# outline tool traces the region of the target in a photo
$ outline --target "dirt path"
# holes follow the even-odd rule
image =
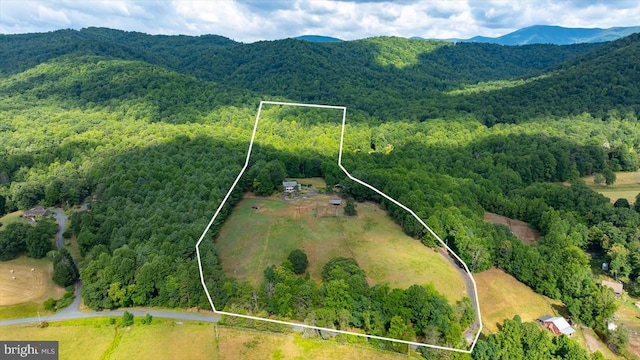
[[[586,342],[588,350],[592,353],[593,353],[600,348],[599,347],[598,340],[591,333],[587,331],[582,332]]]

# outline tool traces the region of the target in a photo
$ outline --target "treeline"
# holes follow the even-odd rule
[[[368,285],[365,273],[352,258],[337,257],[331,260],[322,267],[322,282],[318,284],[307,275],[297,275],[291,261],[287,260],[277,266],[273,265],[265,269],[263,282],[259,289],[254,289],[247,283],[239,283],[234,295],[229,301],[226,310],[230,312],[260,316],[300,320],[307,324],[325,328],[351,331],[355,328],[364,330],[367,334],[410,341],[421,341],[431,344],[443,344],[454,347],[464,347],[462,333],[473,322],[474,316],[473,309],[468,297],[452,305],[430,285],[424,286],[414,285],[406,289],[390,288],[388,284]],[[382,345],[401,352],[406,346],[391,343]]]
[[[34,226],[24,223],[12,223],[2,227],[0,230],[0,261],[4,261],[13,259],[24,252],[30,257],[38,259],[45,257],[52,248],[52,239],[57,231],[57,227],[56,223],[48,219],[44,219],[36,222]]]

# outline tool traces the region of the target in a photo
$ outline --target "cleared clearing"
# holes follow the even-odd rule
[[[506,226],[510,229],[513,234],[525,243],[530,245],[539,239],[540,235],[539,231],[530,227],[528,223],[516,219],[512,219],[504,216],[489,212],[485,212],[483,220],[495,224],[501,224]]]
[[[555,315],[557,312],[554,307],[562,306],[561,302],[546,297],[536,293],[526,285],[520,282],[512,276],[499,269],[493,268],[473,275],[477,284],[479,300],[481,305],[481,311],[485,329],[491,332],[498,332],[498,324],[500,324],[506,319],[510,319],[519,314],[523,321],[533,321],[545,315]]]
[[[34,259],[23,256],[16,259],[8,261],[0,262],[0,318],[14,318],[26,316],[34,316],[38,310],[45,314],[44,308],[42,303],[49,298],[60,298],[64,293],[64,289],[56,285],[51,279],[53,271],[53,265],[48,259]]]
[[[616,172],[616,182],[612,185],[607,186],[605,185],[598,185],[594,183],[594,176],[590,176],[583,178],[589,187],[607,197],[613,202],[620,198],[625,198],[632,204],[634,203],[636,197],[640,191],[640,171],[634,172]]]
[[[266,267],[283,261],[292,249],[301,248],[308,254],[310,264],[309,271],[312,278],[320,280],[322,266],[332,258],[338,256],[353,257],[366,272],[371,285],[385,281],[394,287],[406,288],[411,285],[433,283],[435,287],[451,301],[461,300],[467,293],[463,277],[442,255],[424,246],[420,242],[405,235],[401,230],[376,203],[357,203],[358,217],[344,217],[342,207],[327,204],[333,196],[319,195],[308,198],[285,202],[278,200],[259,198],[245,198],[237,204],[232,214],[225,222],[216,241],[224,270],[228,274],[257,286],[261,281]]]

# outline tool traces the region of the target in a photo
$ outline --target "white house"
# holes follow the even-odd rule
[[[295,181],[283,181],[282,183],[284,191],[288,193],[292,193],[297,190],[300,190],[300,184],[299,184]]]

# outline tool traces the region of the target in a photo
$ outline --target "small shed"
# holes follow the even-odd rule
[[[572,336],[575,334],[575,330],[569,324],[565,318],[561,317],[553,317],[548,315],[539,319],[540,324],[549,330],[556,335],[560,335],[563,334],[568,336]]]
[[[335,205],[337,206],[341,205],[341,199],[333,199],[329,200],[329,202],[331,205]]]
[[[621,296],[623,292],[623,284],[614,281],[602,280],[601,285],[604,286],[611,288],[617,296]]]

